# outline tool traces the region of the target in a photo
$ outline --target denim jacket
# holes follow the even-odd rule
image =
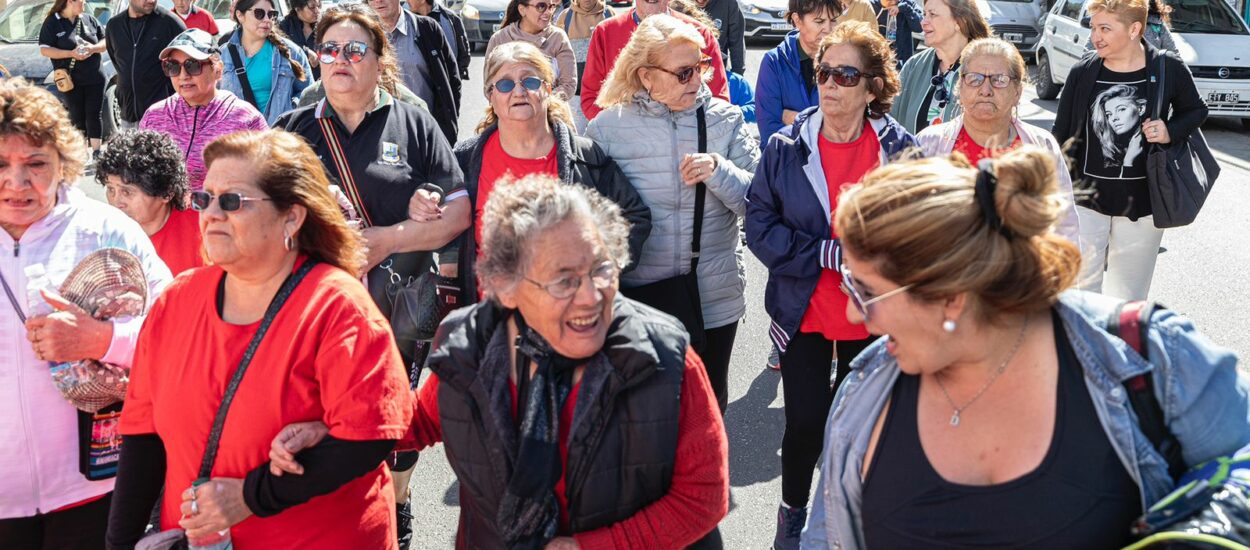
[[[1186,463],[1191,466],[1238,450],[1250,440],[1250,380],[1236,372],[1237,356],[1200,334],[1190,321],[1168,310],[1156,313],[1149,328],[1148,363],[1122,341],[1103,330],[1119,300],[1076,290],[1065,292],[1055,306],[1069,340],[1084,371],[1086,385],[1105,433],[1130,476],[1138,483],[1143,510],[1166,495],[1174,487],[1165,461],[1140,430],[1122,383],[1145,371],[1153,371],[1154,390],[1173,434],[1181,443]],[[878,340],[850,364],[852,373],[838,389],[827,423],[820,481],[800,547],[807,549],[854,549],[864,547],[861,515],[863,490],[861,473],[866,450],[874,428],[900,372],[896,361],[885,351],[884,339]]]
[[[303,49],[288,39],[283,38],[294,62],[302,66],[305,77],[302,81],[297,79],[289,62],[275,48],[272,61],[272,90],[266,112],[262,113],[265,117],[268,124],[272,126],[280,115],[295,108],[295,100],[312,81],[312,71]],[[223,63],[223,73],[218,88],[233,93],[240,98],[244,98],[242,85],[235,71],[233,57],[229,51],[229,46],[222,46],[220,55]],[[245,57],[241,44],[241,32],[233,32],[228,43],[238,49],[241,60]]]

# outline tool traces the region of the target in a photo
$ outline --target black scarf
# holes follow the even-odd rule
[[[575,361],[558,355],[543,338],[529,327],[518,312],[514,317],[518,333],[516,341],[518,384],[519,441],[511,479],[498,509],[497,522],[510,550],[541,550],[557,533],[560,506],[553,490],[563,471],[559,453],[560,415],[571,390],[574,369],[583,361]],[[531,360],[537,367],[531,378],[529,374]]]

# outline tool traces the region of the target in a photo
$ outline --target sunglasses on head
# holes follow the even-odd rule
[[[1014,76],[1005,74],[991,74],[993,75],[978,73],[968,72],[962,74],[962,80],[965,85],[974,88],[980,88],[988,79],[992,88],[999,89],[1003,89],[1009,86],[1013,81],[1018,79]]]
[[[178,77],[184,69],[188,76],[197,76],[203,73],[204,68],[212,63],[208,60],[200,61],[192,59],[188,59],[180,63],[171,59],[166,59],[161,61],[161,67],[164,74],[168,77]]]
[[[687,84],[696,73],[703,74],[707,72],[711,67],[711,57],[703,57],[698,64],[673,71],[660,66],[653,67],[676,77],[680,84]]]
[[[279,12],[275,10],[265,10],[261,8],[255,8],[250,11],[256,20],[267,20],[265,19],[278,20]]]
[[[342,54],[348,63],[359,63],[364,57],[368,50],[368,45],[362,41],[350,41],[340,45],[338,42],[331,41],[322,43],[318,47],[319,62],[326,65],[333,64]]]
[[[536,9],[540,12],[545,12],[556,9],[559,4],[543,2],[536,3],[523,4]]]
[[[208,209],[214,199],[218,200],[221,210],[227,212],[231,212],[239,210],[245,202],[258,201],[271,201],[271,198],[256,198],[244,196],[238,193],[230,192],[216,196],[204,191],[195,191],[190,194],[192,209],[198,212],[202,212]]]
[[[906,285],[889,291],[880,295],[866,298],[866,294],[860,291],[848,267],[839,261],[839,271],[842,279],[840,287],[843,293],[847,295],[852,303],[863,318],[865,322],[869,320],[869,307],[873,304],[911,289],[912,285]]]
[[[837,86],[849,88],[858,86],[862,77],[870,77],[875,75],[864,72],[857,68],[849,66],[842,66],[832,67],[822,64],[816,68],[816,75],[818,84],[823,85],[827,83],[831,77]]]
[[[501,79],[496,81],[492,86],[493,89],[501,93],[506,94],[513,92],[518,84],[526,90],[533,92],[540,90],[544,82],[539,77],[530,76],[517,81],[509,79]]]

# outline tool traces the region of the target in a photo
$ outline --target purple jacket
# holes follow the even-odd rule
[[[140,129],[158,131],[169,135],[184,155],[191,191],[202,189],[206,171],[202,154],[206,145],[218,137],[235,132],[253,130],[260,131],[270,128],[264,118],[257,109],[228,91],[217,90],[214,99],[206,105],[194,107],[187,103],[181,96],[176,94],[154,104],[146,111],[139,125]]]

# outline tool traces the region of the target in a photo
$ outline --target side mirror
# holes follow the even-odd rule
[[[1092,28],[1091,21],[1091,16],[1088,14],[1084,14],[1081,18],[1079,23],[1081,27],[1088,29]]]

